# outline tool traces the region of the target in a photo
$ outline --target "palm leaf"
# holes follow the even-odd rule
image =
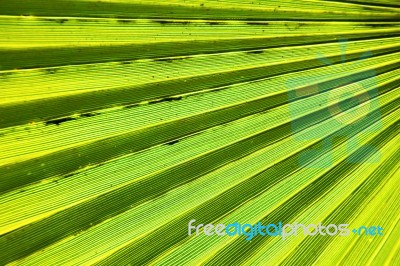
[[[400,5],[389,0],[341,1],[306,0],[298,1],[198,1],[56,0],[49,2],[34,0],[0,1],[0,90],[0,264],[23,265],[201,265],[312,265],[398,265],[400,261],[399,139],[400,67]],[[243,236],[224,236],[188,235],[188,222],[194,218],[199,223],[261,223],[349,224],[350,228],[378,225],[384,228],[384,236],[293,236],[283,241],[277,237],[256,237],[247,242]]]

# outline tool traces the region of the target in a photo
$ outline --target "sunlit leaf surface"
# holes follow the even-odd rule
[[[400,66],[400,3],[395,0],[283,0],[242,1],[238,0],[173,1],[137,0],[1,0],[0,8],[0,265],[204,265],[400,265]],[[384,236],[294,236],[282,241],[279,237],[258,236],[247,242],[244,237],[188,235],[188,222],[193,219],[200,223],[261,223],[349,224],[350,228],[377,225],[384,228]]]

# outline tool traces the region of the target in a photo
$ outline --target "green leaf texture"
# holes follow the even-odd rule
[[[153,0],[1,0],[0,8],[0,265],[336,265],[400,265],[400,2],[392,0],[258,0],[157,1]],[[193,219],[202,224],[261,223],[349,224],[350,228],[377,225],[384,228],[384,236],[292,236],[283,241],[279,237],[258,236],[249,241],[242,236],[224,236],[188,235],[188,222]]]

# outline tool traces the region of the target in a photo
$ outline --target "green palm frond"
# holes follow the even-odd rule
[[[390,0],[341,1],[305,0],[268,1],[210,0],[205,1],[67,0],[2,0],[0,7],[0,265],[291,265],[400,265],[400,134],[400,4]],[[193,219],[202,224],[256,223],[349,224],[350,229],[363,225],[384,227],[384,236],[307,236],[299,234],[283,241],[280,237],[257,236],[248,242],[243,236],[188,235],[188,222]]]

